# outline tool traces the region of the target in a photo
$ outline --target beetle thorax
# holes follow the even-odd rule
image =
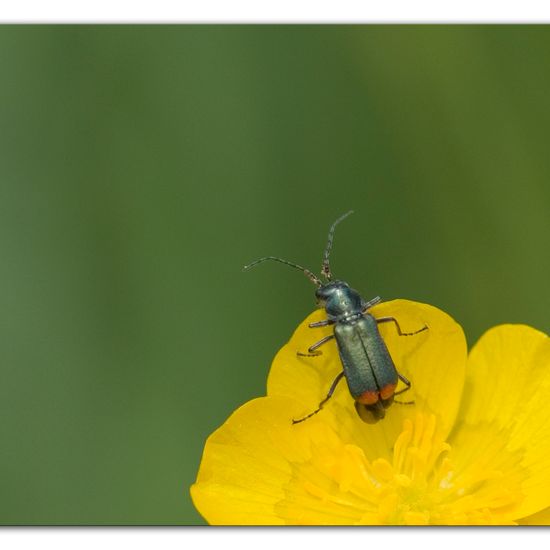
[[[332,281],[316,289],[316,294],[319,304],[326,309],[327,315],[330,319],[337,320],[342,320],[354,317],[361,313],[362,305],[361,297],[358,292],[353,289],[346,283],[342,281]]]

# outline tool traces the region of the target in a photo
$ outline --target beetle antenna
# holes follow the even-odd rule
[[[324,252],[324,257],[322,265],[321,273],[329,282],[332,278],[332,274],[330,268],[329,257],[331,250],[336,226],[348,216],[354,212],[351,210],[346,213],[337,219],[332,225],[329,231],[328,240],[326,248]]]
[[[249,264],[244,266],[243,271],[245,271],[265,261],[270,260],[276,261],[302,271],[313,283],[319,287],[322,286],[322,281],[311,271],[299,265],[277,257],[270,256],[261,258]]]

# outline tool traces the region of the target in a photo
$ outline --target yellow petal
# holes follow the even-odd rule
[[[508,472],[523,470],[527,474],[521,485],[523,499],[515,511],[516,520],[550,506],[550,425],[548,421],[550,413],[550,339],[544,334],[526,325],[501,325],[486,332],[473,349],[469,357],[463,403],[461,407],[460,420],[475,431],[476,426],[490,427],[496,438],[506,440],[506,450],[519,465]],[[474,446],[469,460],[474,461],[483,449]],[[501,460],[500,453],[495,453],[495,460]]]
[[[517,522],[521,525],[550,525],[550,508],[546,508],[532,515],[522,518]]]
[[[192,499],[197,509],[209,523],[231,525],[276,525],[284,522],[274,512],[274,504],[285,497],[283,488],[292,475],[290,463],[304,461],[310,457],[309,441],[302,430],[294,429],[287,416],[295,414],[299,405],[290,399],[265,397],[252,400],[235,411],[225,423],[207,439],[196,483],[191,487]]]
[[[399,336],[394,322],[380,324],[380,330],[399,372],[412,382],[412,389],[396,399],[405,401],[414,400],[414,406],[394,404],[387,410],[386,418],[374,425],[366,424],[359,419],[355,410],[353,400],[343,379],[333,397],[319,414],[337,431],[343,440],[360,444],[369,459],[382,458],[389,460],[391,456],[391,446],[401,432],[404,418],[415,418],[418,412],[437,415],[439,435],[444,439],[453,425],[457,412],[463,385],[466,360],[466,344],[462,329],[451,317],[433,306],[405,300],[396,300],[382,303],[369,310],[376,318],[391,316],[397,319],[403,332],[414,332],[427,325],[430,329],[413,336]],[[301,323],[290,340],[276,355],[268,378],[268,395],[280,395],[290,397],[303,404],[299,417],[303,416],[315,410],[328,391],[337,374],[343,370],[334,339],[321,347],[322,355],[315,357],[299,357],[296,352],[306,352],[309,346],[332,333],[332,327],[309,328],[307,324],[327,318],[323,310],[317,310]],[[330,409],[331,415],[325,412]]]

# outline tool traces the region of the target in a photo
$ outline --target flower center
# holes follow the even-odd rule
[[[518,457],[506,450],[505,442],[480,426],[474,432],[478,440],[470,434],[464,447],[458,440],[455,449],[437,436],[435,416],[417,414],[415,421],[405,420],[401,434],[395,440],[392,459],[379,458],[369,461],[359,446],[342,442],[337,436],[325,434],[312,445],[312,455],[310,461],[294,465],[292,478],[285,490],[287,496],[276,507],[276,512],[289,523],[302,524],[334,524],[418,525],[437,524],[441,525],[500,524],[512,523],[514,507],[522,500],[521,482],[525,476]]]

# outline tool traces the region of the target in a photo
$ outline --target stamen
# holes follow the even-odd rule
[[[525,473],[519,467],[520,461],[511,456],[505,444],[493,438],[493,443],[487,442],[487,452],[464,465],[461,457],[438,434],[435,416],[418,414],[414,421],[405,419],[402,431],[396,439],[391,461],[381,458],[369,461],[361,448],[355,445],[339,443],[337,438],[320,438],[324,443],[313,445],[309,462],[294,465],[292,477],[285,491],[286,497],[276,505],[277,514],[289,523],[295,523],[298,516],[303,524],[307,524],[307,517],[315,518],[315,523],[319,524],[319,513],[328,518],[326,523],[347,525],[356,524],[460,525],[473,524],[512,524],[510,510],[522,500],[521,483]],[[493,464],[509,464],[512,470],[507,476]],[[461,468],[456,467],[457,460]]]

